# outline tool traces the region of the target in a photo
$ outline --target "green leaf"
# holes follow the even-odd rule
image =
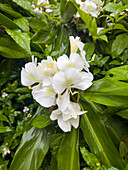
[[[45,18],[44,19],[40,19],[36,17],[29,17],[27,18],[30,26],[34,32],[36,32],[41,29],[46,30],[48,30],[48,24]]]
[[[90,167],[93,169],[95,169],[99,167],[96,165],[100,165],[100,162],[99,161],[94,154],[90,153],[85,147],[81,148],[80,149],[80,150],[85,161],[89,166]]]
[[[50,31],[49,29],[46,30],[40,29],[40,30],[36,32],[32,39],[32,40],[34,43],[38,43],[41,44],[39,43],[44,44],[51,44],[54,38],[55,38],[56,32],[57,31],[53,25]]]
[[[62,25],[60,29],[58,30],[57,34],[57,38],[55,43],[55,47],[54,50],[56,51],[60,51],[60,53],[61,55],[65,53],[66,55],[69,44],[69,30],[67,29]]]
[[[4,127],[0,126],[0,133],[3,133],[10,132],[14,131],[14,129],[7,126]]]
[[[120,34],[122,35],[118,35],[115,40],[114,39],[112,46],[112,50],[111,48],[113,58],[115,58],[123,52],[128,45],[128,35],[126,34]]]
[[[29,30],[29,24],[26,18],[24,17],[16,19],[13,20],[13,22],[17,25],[19,25],[17,26],[23,30],[21,31],[28,32]]]
[[[33,127],[28,131],[24,133],[19,147],[18,148],[14,156],[12,163],[10,167],[10,170],[31,170],[29,169],[33,170],[38,169],[41,165],[46,154],[49,148],[49,138],[48,131],[46,130],[40,130]]]
[[[99,117],[97,113],[94,111],[89,103],[84,101],[83,103],[82,101],[83,110],[87,110],[88,112],[85,114],[81,116],[81,122],[80,126],[83,132],[84,136],[85,139],[92,153],[96,155],[96,156],[101,162],[103,164],[109,167],[112,166],[122,169],[125,167],[124,163],[115,147],[110,138],[102,121]]]
[[[2,114],[0,114],[0,121],[4,121],[8,122],[8,120],[6,116]]]
[[[28,52],[30,53],[30,38],[28,34],[26,33],[21,32],[21,30],[11,30],[6,28],[6,32],[14,39],[17,44]]]
[[[94,102],[110,106],[123,106],[127,105],[128,97],[128,84],[126,83],[114,80],[107,79],[103,79],[103,80],[93,82],[93,85],[88,89],[84,95],[82,95],[86,100],[90,101],[94,101]]]
[[[51,123],[50,114],[48,113],[46,113],[40,116],[38,116],[34,119],[33,120],[31,123],[32,126],[39,128],[43,128],[47,126]]]
[[[68,23],[70,21],[72,17],[76,12],[77,11],[75,5],[74,7],[74,3],[70,1],[68,1],[65,6],[65,8],[63,12],[62,11],[62,15],[60,21],[60,22],[66,24],[64,23]]]
[[[85,57],[87,61],[91,60],[91,58],[94,52],[95,48],[95,47],[94,43],[85,43],[84,49],[86,53],[85,56]]]
[[[66,7],[66,4],[67,0],[60,0],[60,7],[61,17],[65,11]]]
[[[21,0],[23,1],[19,0],[11,0],[14,2],[18,5],[21,6],[21,7],[29,12],[34,15],[34,11],[31,4],[28,0]]]
[[[58,165],[57,170],[76,170],[74,169],[80,170],[79,159],[78,143],[79,137],[79,133],[78,129],[74,129],[74,127],[70,133],[66,133],[62,140],[61,144],[59,148],[58,155]]]
[[[17,18],[22,17],[22,15],[14,10],[14,9],[9,6],[8,6],[5,4],[0,3],[0,10],[5,12],[12,16],[12,17]]]
[[[127,124],[124,122],[125,121],[118,116],[114,115],[115,116],[110,116],[109,113],[110,112],[106,112],[107,115],[109,115],[108,118],[104,118],[107,119],[105,122],[106,127],[108,131],[110,137],[113,142],[117,147],[118,149],[119,147],[119,145],[122,139],[126,134],[127,136]],[[116,114],[119,112],[115,113]]]
[[[118,115],[125,119],[128,119],[128,109],[124,110],[122,110],[116,113]]]
[[[121,142],[119,148],[120,153],[122,157],[123,159],[124,157],[125,163],[128,163],[128,136],[125,136],[123,140]]]
[[[1,13],[0,14],[0,24],[1,24],[10,29],[14,29],[19,27],[10,19]]]
[[[50,138],[50,145],[52,156],[50,165],[52,166],[50,166],[51,170],[56,170],[57,168],[57,155],[58,157],[57,153],[58,155],[58,150],[63,137],[63,134],[55,133],[57,134],[53,134]]]
[[[105,35],[102,35],[98,36],[93,36],[93,40],[96,41],[94,40],[100,39],[105,41],[108,42],[107,36]]]
[[[105,78],[107,78],[117,80],[128,80],[128,65],[123,65],[125,66],[116,67],[111,69],[106,72],[106,74]]]
[[[16,44],[15,41],[11,40],[13,39],[5,38],[0,38],[0,51],[2,56],[9,58],[19,58],[30,57],[30,55],[26,53],[26,51]]]

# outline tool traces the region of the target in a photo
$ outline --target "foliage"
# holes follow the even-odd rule
[[[8,169],[13,170],[21,169],[26,170],[30,169],[35,170],[54,170],[58,169],[75,170],[80,169],[87,170],[91,169],[96,170],[128,170],[128,76],[128,10],[128,0],[118,1],[105,1],[102,9],[96,19],[83,11],[75,0],[49,0],[49,4],[38,4],[38,0],[21,0],[0,0],[0,45],[0,89],[1,93],[0,102],[0,169],[4,170]],[[87,110],[88,112],[81,116],[80,124],[78,129],[72,128],[71,132],[65,133],[60,129],[55,121],[51,121],[49,115],[57,107],[45,108],[39,105],[32,97],[30,89],[21,85],[20,76],[21,69],[26,63],[31,61],[32,54],[40,59],[38,60],[46,59],[47,56],[51,56],[55,59],[64,54],[70,55],[69,38],[70,35],[79,36],[84,44],[85,55],[86,59],[90,65],[90,70],[94,76],[93,84],[87,91],[81,91],[77,94],[74,94],[72,100],[79,103],[82,111]],[[77,11],[81,17],[77,17]],[[3,151],[6,147],[6,153]],[[47,12],[50,8],[51,12]]]

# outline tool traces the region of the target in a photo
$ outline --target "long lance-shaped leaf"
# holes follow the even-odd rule
[[[58,166],[57,170],[80,170],[79,159],[78,143],[79,137],[79,132],[77,128],[77,130],[73,128],[71,132],[66,134],[62,140],[62,142],[59,149],[58,154]]]
[[[111,140],[104,125],[102,121],[97,114],[92,108],[90,104],[87,102],[83,102],[82,104],[84,108],[84,109],[88,111],[86,114],[82,115],[81,122],[81,128],[83,132],[85,140],[89,146],[90,149],[97,157],[103,164],[110,167],[111,166],[118,167],[116,168],[122,169],[125,167],[124,163],[117,150]]]
[[[19,147],[18,150],[17,150],[11,165],[10,170],[34,170],[38,169],[41,165],[44,158],[49,148],[49,136],[47,130],[40,130],[36,128],[32,127],[28,132],[25,132],[23,136]]]
[[[86,100],[91,101],[102,104],[109,106],[126,106],[128,103],[128,83],[118,81],[116,80],[104,79],[102,80],[93,82],[93,84],[87,91],[83,96]]]

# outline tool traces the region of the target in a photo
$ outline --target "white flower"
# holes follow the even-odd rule
[[[66,69],[67,68],[71,68],[69,67],[75,68],[79,71],[81,71],[84,67],[84,63],[82,59],[79,54],[75,53],[71,53],[69,59],[68,56],[64,54],[57,59],[57,65],[60,71],[62,71]]]
[[[97,9],[97,5],[91,1],[87,0],[84,2],[83,3],[80,7],[80,9],[89,14],[93,16],[93,17],[97,17],[98,10]]]
[[[40,82],[40,78],[37,71],[37,61],[36,57],[34,61],[34,57],[32,55],[32,62],[30,62],[26,64],[25,63],[25,68],[22,68],[21,75],[21,82],[24,86],[28,86],[34,84],[36,82]]]
[[[45,76],[53,76],[58,70],[56,61],[54,61],[50,55],[49,57],[48,55],[47,60],[42,60],[41,63],[38,64],[38,72],[39,72]]]
[[[88,111],[80,111],[80,107],[79,104],[72,102],[71,101],[69,107],[64,111],[66,112],[62,112],[62,111],[58,109],[53,111],[50,116],[50,119],[53,120],[57,120],[59,127],[65,132],[71,131],[71,126],[75,127],[73,128],[78,128],[79,124],[79,115],[86,113]]]
[[[71,53],[76,53],[78,49],[83,50],[84,44],[80,41],[80,37],[77,36],[75,39],[73,36],[70,36],[69,39],[70,39]]]
[[[52,79],[48,77],[43,80],[43,84],[41,88],[41,86],[35,86],[37,87],[33,88],[32,93],[34,99],[41,105],[45,107],[49,107],[55,105],[56,103],[56,93],[53,88],[52,85]]]
[[[84,90],[90,87],[92,84],[93,75],[90,73],[83,72],[79,72],[77,69],[73,68],[68,68],[63,71],[59,71],[55,74],[53,78],[53,83],[52,83],[54,91],[57,93],[61,95],[64,92],[61,99],[59,97],[57,101],[60,109],[63,111],[64,110],[68,107],[70,99],[70,96],[71,88],[75,88],[77,89]]]

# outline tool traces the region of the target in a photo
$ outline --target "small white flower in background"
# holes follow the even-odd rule
[[[3,92],[2,97],[4,98],[8,96],[9,95],[5,92]]]
[[[102,11],[102,6],[103,4],[101,0],[87,0],[83,2],[80,0],[76,0],[76,3],[80,5],[80,9],[85,12],[89,14],[94,17],[97,17],[98,15],[98,13],[101,9]],[[78,14],[77,12],[76,17],[80,17],[79,12]]]
[[[29,110],[30,109],[26,106],[24,106],[23,112],[28,112]]]
[[[10,154],[10,150],[9,150],[5,148],[2,150],[4,151],[4,155],[9,154]]]
[[[71,127],[77,128],[79,125],[79,116],[87,112],[88,111],[81,111],[80,108],[79,104],[77,103],[72,102],[70,97],[79,92],[77,91],[80,90],[86,90],[92,85],[93,77],[92,73],[89,72],[89,65],[85,58],[84,44],[81,42],[79,37],[74,38],[72,35],[70,38],[71,52],[69,57],[65,54],[64,54],[57,59],[57,61],[53,60],[51,56],[48,56],[47,59],[42,60],[41,62],[37,63],[36,59],[32,58],[32,62],[25,64],[25,68],[22,68],[21,75],[21,81],[23,85],[31,87],[30,86],[32,85],[31,90],[32,88],[32,95],[35,100],[41,105],[44,107],[50,107],[56,105],[57,105],[58,109],[54,110],[50,116],[51,120],[57,120],[59,127],[65,132],[71,131]],[[23,112],[28,112],[27,107],[25,107]],[[79,52],[80,54],[76,53]]]

